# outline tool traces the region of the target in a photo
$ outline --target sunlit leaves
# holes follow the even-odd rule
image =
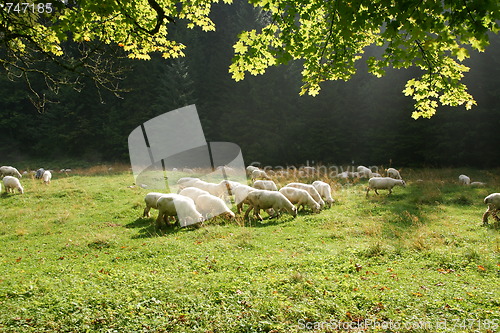
[[[470,56],[468,46],[482,52],[488,44],[488,31],[498,32],[499,6],[498,1],[468,1],[463,3],[430,1],[354,0],[350,2],[336,1],[321,1],[251,0],[253,4],[269,11],[273,22],[259,32],[250,34],[242,33],[235,45],[235,56],[230,71],[235,79],[242,79],[245,72],[260,73],[275,60],[279,64],[295,59],[301,60],[303,81],[301,94],[318,95],[321,82],[332,80],[348,80],[356,71],[355,62],[360,59],[366,47],[373,45],[383,48],[380,56],[367,58],[368,70],[377,77],[384,76],[386,67],[403,68],[416,66],[426,72],[418,79],[409,80],[403,93],[415,100],[414,118],[433,116],[440,105],[463,105],[468,109],[477,104],[460,81],[468,68],[458,64],[453,59],[463,61]]]
[[[496,0],[443,1],[379,0],[323,1],[325,0],[247,0],[267,13],[261,25],[253,30],[242,32],[233,47],[234,57],[229,70],[235,80],[243,80],[246,73],[254,75],[263,74],[268,67],[298,60],[303,68],[301,94],[318,95],[322,81],[349,80],[356,71],[357,65],[367,47],[374,46],[381,48],[378,56],[367,58],[368,70],[377,77],[385,76],[385,67],[399,68],[418,67],[426,73],[419,78],[408,82],[404,92],[415,100],[414,118],[432,116],[440,105],[464,105],[469,108],[476,104],[460,80],[467,68],[456,63],[454,59],[461,62],[468,58],[470,50],[484,51],[489,44],[488,32],[499,32],[500,3]],[[8,34],[14,36],[5,44],[16,53],[24,53],[27,43],[33,43],[42,51],[58,56],[63,55],[62,43],[69,39],[81,43],[97,40],[122,47],[130,58],[149,59],[151,53],[159,52],[166,58],[183,57],[186,46],[170,38],[169,31],[176,23],[206,31],[215,31],[215,24],[209,17],[212,5],[219,0],[183,0],[176,2],[168,0],[103,0],[98,2],[82,1],[72,8],[60,4],[53,15],[44,15],[43,20],[36,14],[11,16]]]

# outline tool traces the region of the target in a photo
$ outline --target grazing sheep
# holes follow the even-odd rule
[[[52,175],[50,171],[49,170],[45,170],[42,176],[44,184],[49,184],[51,181]]]
[[[296,204],[299,209],[303,209],[307,206],[315,213],[321,212],[320,206],[312,197],[307,191],[302,189],[291,187],[284,187],[279,190],[280,194],[281,192],[292,204]]]
[[[372,172],[372,177],[382,177],[382,175],[380,173]]]
[[[329,206],[334,202],[334,200],[331,195],[331,188],[329,184],[318,180],[319,181],[314,181],[312,184],[316,189],[322,198],[324,198],[325,203]]]
[[[5,192],[7,193],[11,192],[14,193],[16,189],[22,194],[24,193],[24,190],[20,183],[19,179],[12,176],[5,176],[3,179],[4,186],[5,188]]]
[[[35,174],[35,178],[38,179],[42,179],[42,177],[45,171],[45,169],[41,168],[37,170]]]
[[[269,217],[279,216],[280,211],[285,210],[295,218],[297,214],[297,208],[281,193],[276,191],[258,190],[254,190],[249,193],[246,199],[249,203],[249,207],[245,213],[244,219],[248,218],[248,216],[251,210],[254,210],[254,215],[262,221],[262,218],[259,213],[260,213],[260,209],[268,209],[272,208],[275,215]]]
[[[265,171],[259,169],[257,170],[252,171],[251,177],[252,181],[253,181],[260,178],[261,179],[266,179],[270,180],[271,179],[267,174]]]
[[[254,188],[263,190],[278,191],[278,189],[274,181],[270,180],[256,180],[253,185]]]
[[[4,166],[0,167],[0,177],[9,176],[13,176],[18,178],[22,178],[22,176],[16,168],[9,166]]]
[[[482,187],[486,186],[486,183],[482,182],[477,182],[477,181],[475,182],[471,182],[470,185],[472,187]]]
[[[196,187],[200,189],[204,190],[215,196],[219,197],[226,198],[228,193],[228,183],[224,180],[217,184],[213,183],[206,182],[202,180],[200,180],[190,183],[190,187]]]
[[[246,171],[248,175],[251,175],[253,171],[257,170],[261,170],[259,168],[251,165],[250,165],[246,167]]]
[[[256,190],[256,189],[247,185],[241,185],[233,189],[234,199],[235,202],[237,206],[237,212],[241,214],[243,204],[248,204],[250,203],[246,200],[249,193],[252,191]]]
[[[401,180],[402,178],[399,171],[393,168],[389,168],[385,171],[387,172],[387,177],[394,178],[392,179],[397,179]]]
[[[183,189],[177,194],[179,194],[188,197],[196,201],[196,198],[201,195],[210,194],[210,193],[204,190],[200,189],[196,187],[187,187]]]
[[[373,189],[377,195],[380,194],[376,191],[380,189],[385,189],[389,190],[389,194],[393,193],[392,192],[392,188],[397,185],[401,186],[406,187],[406,183],[402,180],[398,179],[394,179],[390,177],[371,177],[368,182],[368,186],[366,194],[367,198],[370,189]]]
[[[169,216],[177,216],[180,226],[183,227],[193,224],[199,223],[204,221],[203,217],[197,210],[194,201],[190,198],[177,194],[170,193],[160,196],[156,204],[159,211],[158,217],[156,221],[156,227],[160,228],[163,221],[166,223]]]
[[[290,187],[299,188],[307,191],[312,197],[320,206],[321,209],[323,209],[325,205],[325,203],[316,189],[313,185],[300,183],[291,183],[284,186],[286,187]]]
[[[358,166],[357,169],[358,176],[361,178],[368,178],[368,179],[373,177],[372,172],[370,169],[364,166]]]
[[[459,184],[464,185],[470,185],[471,181],[469,177],[463,174],[462,173],[459,177]]]
[[[488,209],[486,211],[483,215],[483,225],[488,225],[488,217],[490,214],[494,217],[497,222],[500,222],[500,218],[496,215],[500,209],[500,193],[493,193],[484,198],[484,203],[488,205]]]
[[[152,208],[157,209],[157,202],[160,197],[166,194],[162,193],[156,192],[151,192],[147,194],[146,195],[144,199],[146,206],[143,213],[143,217],[150,217],[150,209]]]
[[[202,214],[205,219],[211,218],[219,215],[223,215],[227,218],[234,219],[235,215],[229,208],[222,199],[207,193],[200,195],[194,200],[197,210]]]

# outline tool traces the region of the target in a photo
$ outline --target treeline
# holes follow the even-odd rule
[[[241,30],[257,27],[266,21],[265,15],[244,2],[238,2],[233,5],[215,7],[212,16],[219,30],[209,33],[177,27],[171,34],[188,46],[186,58],[170,60],[155,57],[149,61],[121,61],[131,69],[120,87],[130,91],[118,98],[105,91],[98,92],[90,81],[81,92],[64,86],[56,96],[46,89],[42,80],[31,83],[57,102],[47,104],[42,112],[36,111],[28,97],[28,90],[24,82],[11,82],[3,74],[0,78],[0,164],[32,159],[72,159],[92,162],[128,162],[127,137],[134,128],[155,116],[189,104],[196,104],[207,141],[229,141],[240,145],[246,164],[255,161],[268,165],[319,163],[352,164],[392,164],[398,166],[470,166],[486,168],[499,166],[500,122],[498,100],[500,93],[500,36],[492,36],[491,45],[484,54],[475,54],[465,63],[472,68],[465,81],[479,105],[469,112],[459,108],[441,108],[432,119],[412,120],[412,100],[402,94],[405,82],[418,72],[410,70],[389,70],[384,78],[378,79],[366,73],[366,67],[360,62],[358,74],[348,82],[324,83],[318,97],[299,96],[301,69],[298,62],[272,69],[262,76],[250,76],[236,84],[228,72],[234,39]]]

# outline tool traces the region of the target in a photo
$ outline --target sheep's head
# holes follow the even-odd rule
[[[402,187],[406,187],[406,182],[404,180],[400,180],[400,183]]]

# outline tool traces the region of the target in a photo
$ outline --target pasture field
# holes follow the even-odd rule
[[[500,332],[500,229],[494,226],[482,227],[481,217],[486,208],[482,200],[487,194],[500,191],[500,170],[406,170],[402,173],[409,186],[394,188],[393,194],[365,197],[366,179],[345,185],[331,181],[336,204],[320,213],[300,212],[296,219],[288,215],[256,222],[214,220],[197,229],[171,227],[157,232],[153,226],[157,211],[153,210],[151,218],[142,218],[143,198],[148,191],[139,187],[131,187],[134,178],[128,170],[108,172],[104,167],[65,174],[55,173],[51,184],[46,186],[39,180],[23,177],[24,194],[1,194],[0,202],[0,331],[11,332],[341,332],[354,331],[387,332]],[[465,173],[475,180],[487,182],[487,186],[475,188],[457,185],[459,173]]]

